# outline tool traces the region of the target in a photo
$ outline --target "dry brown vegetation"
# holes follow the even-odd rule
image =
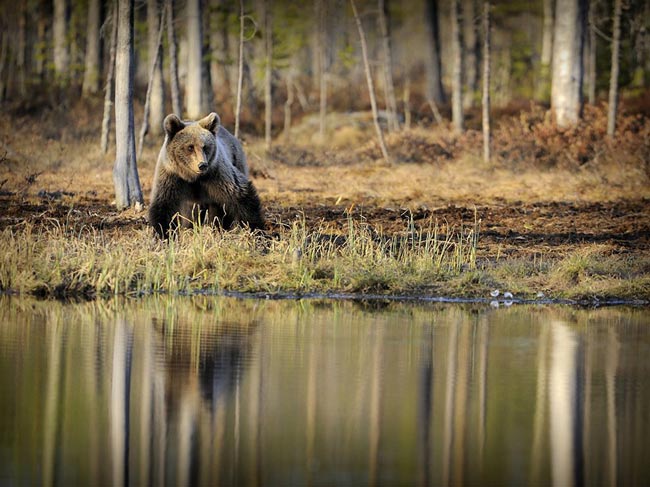
[[[587,107],[584,121],[575,129],[558,131],[541,107],[531,106],[502,115],[496,122],[492,163],[481,162],[480,132],[471,130],[457,137],[446,127],[423,122],[386,138],[393,162],[386,165],[372,136],[372,121],[363,113],[329,115],[327,146],[315,143],[314,121],[305,117],[287,137],[279,136],[268,154],[261,140],[243,133],[254,181],[266,208],[269,229],[267,237],[255,237],[244,231],[222,233],[208,228],[188,232],[170,246],[156,241],[146,223],[145,212],[117,212],[113,205],[112,154],[100,153],[98,107],[83,101],[75,105],[49,108],[12,107],[0,116],[0,244],[3,248],[0,288],[5,291],[33,292],[48,295],[234,290],[253,292],[371,292],[441,296],[488,297],[491,289],[509,290],[520,298],[551,297],[649,300],[650,296],[650,118],[629,108],[619,121],[620,133],[614,140],[605,137],[606,119],[604,107]],[[144,192],[148,195],[160,141],[149,140],[138,166]]]

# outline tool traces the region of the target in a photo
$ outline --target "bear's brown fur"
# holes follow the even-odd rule
[[[161,238],[168,238],[170,228],[180,223],[186,225],[199,221],[217,223],[226,229],[237,223],[247,225],[252,229],[264,229],[264,223],[260,201],[256,190],[248,176],[248,167],[242,147],[238,140],[223,127],[217,114],[213,113],[198,121],[181,121],[175,114],[168,115],[164,122],[166,136],[156,165],[149,211],[149,221]]]

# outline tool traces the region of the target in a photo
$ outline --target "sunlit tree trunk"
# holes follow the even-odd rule
[[[384,138],[382,129],[379,123],[377,106],[376,101],[374,85],[370,68],[368,57],[365,35],[354,0],[350,0],[356,24],[358,29],[362,51],[364,66],[369,92],[374,123],[381,151],[385,161],[390,163],[390,160]]]
[[[395,94],[393,75],[393,67],[392,50],[390,32],[390,12],[388,0],[378,0],[378,18],[379,28],[382,40],[383,60],[383,70],[387,112],[388,112],[388,123],[391,131],[395,131],[399,130],[399,123],[397,117],[397,104]]]
[[[551,93],[551,106],[553,115],[559,127],[565,127],[577,124],[582,115],[583,56],[583,39],[586,21],[586,0],[557,0],[556,7],[553,58],[552,63],[553,67]]]
[[[165,116],[164,101],[164,94],[162,52],[162,28],[164,25],[164,16],[167,13],[162,13],[157,0],[147,0],[148,51],[149,58],[147,63],[153,70],[150,77],[151,93],[150,92],[149,114],[148,118],[149,130],[153,135],[160,135],[163,130],[163,120]]]
[[[272,0],[264,0],[264,30],[265,52],[265,71],[264,90],[265,112],[265,146],[267,150],[271,150],[272,122],[272,72],[273,50],[272,19],[271,9],[272,7]]]
[[[115,115],[116,137],[116,156],[113,175],[116,197],[116,207],[121,210],[133,205],[138,209],[144,203],[136,164],[135,135],[133,107],[133,88],[134,66],[133,43],[133,29],[134,25],[133,0],[118,0],[118,25],[115,74]]]
[[[451,0],[451,7],[452,48],[453,56],[452,91],[452,121],[455,131],[459,133],[464,131],[464,118],[462,98],[463,78],[463,57],[461,25],[461,17],[460,4],[459,0]]]
[[[613,34],[611,60],[610,86],[609,91],[608,118],[607,135],[614,136],[616,125],[616,118],[618,102],[618,86],[619,64],[620,38],[620,22],[621,16],[622,0],[615,0],[614,4],[613,23]]]
[[[426,0],[426,15],[428,30],[429,43],[428,47],[429,57],[426,64],[427,70],[427,98],[437,105],[441,104],[445,102],[445,96],[442,84],[441,50],[439,20],[439,8],[437,0]]]
[[[102,123],[101,142],[101,147],[102,153],[108,152],[109,136],[111,129],[111,116],[113,109],[115,69],[117,42],[118,15],[117,8],[117,1],[115,1],[111,9],[111,27],[110,46],[109,63],[106,77],[104,97],[104,106]]]
[[[200,118],[207,110],[204,100],[203,87],[203,48],[202,25],[202,15],[201,0],[187,0],[186,9],[187,64],[187,74],[185,88],[185,102],[188,117],[192,119]]]
[[[536,91],[536,97],[538,101],[548,101],[550,94],[550,73],[553,49],[554,13],[553,0],[543,0],[543,20],[542,43],[540,70]]]
[[[486,1],[484,5],[483,22],[484,39],[483,52],[483,90],[482,113],[483,145],[483,158],[485,162],[489,162],[490,158],[490,142],[491,137],[490,118],[490,71],[491,65],[490,48],[490,3]]]
[[[68,0],[54,0],[53,38],[54,48],[54,67],[57,80],[62,81],[67,80],[69,72],[69,64],[70,60],[69,49],[67,40],[68,20]]]
[[[174,23],[174,4],[173,0],[165,0],[167,20],[167,29],[169,56],[170,82],[172,105],[172,110],[178,117],[182,117],[182,105],[178,73],[177,44]]]
[[[88,7],[87,30],[84,77],[82,88],[82,95],[87,96],[97,94],[99,90],[100,72],[100,40],[99,36],[101,11],[100,0],[90,0]]]

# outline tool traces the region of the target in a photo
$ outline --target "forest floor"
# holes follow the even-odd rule
[[[497,121],[494,134],[493,162],[482,162],[480,132],[472,130],[458,137],[447,128],[423,124],[387,137],[392,161],[384,162],[373,139],[372,125],[366,114],[331,114],[328,120],[328,141],[324,145],[312,138],[315,120],[305,118],[287,137],[279,135],[268,153],[259,139],[243,136],[253,180],[264,204],[269,237],[282,240],[293,225],[303,226],[306,235],[317,234],[320,239],[350,238],[350,221],[385,239],[434,228],[443,239],[458,234],[460,239],[473,232],[471,255],[458,265],[456,272],[423,275],[422,281],[335,278],[337,263],[329,275],[316,263],[301,274],[300,283],[283,281],[276,275],[266,282],[261,276],[255,284],[221,280],[217,287],[236,291],[281,293],[338,292],[489,298],[490,290],[510,291],[522,299],[559,298],[593,301],[650,301],[650,120],[642,114],[626,113],[619,124],[620,135],[613,141],[604,136],[605,123],[602,108],[589,110],[581,127],[567,131],[555,129],[542,109],[533,107]],[[140,239],[142,245],[156,249],[161,245],[147,232],[146,209],[118,212],[113,201],[112,166],[115,148],[103,155],[98,146],[98,120],[87,107],[78,106],[71,110],[55,109],[34,114],[25,109],[0,115],[0,243],[3,247],[5,270],[0,269],[0,289],[56,295],[57,283],[40,276],[21,283],[21,266],[45,265],[52,256],[36,258],[33,251],[13,256],[17,235],[29,228],[27,239],[47,239],[53,226],[68,229],[67,236],[89,231],[102,233],[102,240]],[[161,136],[150,137],[138,166],[146,205]],[[291,266],[291,255],[280,261],[280,265]],[[201,280],[197,288],[211,287]]]

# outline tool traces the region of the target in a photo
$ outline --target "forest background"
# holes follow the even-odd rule
[[[0,149],[4,239],[27,238],[16,230],[26,223],[41,228],[44,214],[63,225],[63,235],[81,222],[93,228],[134,231],[146,223],[140,206],[146,199],[136,192],[123,198],[109,173],[125,157],[136,170],[123,177],[149,190],[165,114],[175,112],[191,120],[217,110],[224,125],[244,140],[254,178],[266,207],[271,232],[294,231],[292,243],[282,246],[280,264],[300,262],[293,282],[278,282],[277,275],[255,278],[212,276],[209,283],[182,268],[153,286],[160,289],[188,286],[248,290],[444,291],[463,295],[505,285],[529,294],[538,289],[567,295],[648,298],[648,183],[650,152],[650,3],[644,0],[432,1],[217,1],[119,1],[119,12],[128,12],[130,41],[125,45],[117,31],[117,2],[54,0],[32,0],[15,4],[0,2],[0,101],[2,105]],[[314,254],[303,260],[310,232],[338,245],[357,217],[365,236],[385,252],[383,238],[404,238],[438,223],[451,251],[468,254],[407,284],[400,273],[395,277],[368,275],[372,260],[354,275],[341,277],[339,268]],[[56,289],[89,289],[89,293],[118,291],[93,271],[60,270],[58,275],[30,277],[26,283],[10,271],[23,257],[7,254],[2,288],[54,293]],[[112,114],[119,106],[119,57],[124,48],[132,49],[128,96],[133,126],[128,128],[132,155],[113,146],[113,131],[129,126]],[[490,271],[505,255],[522,268]],[[120,292],[139,289],[131,272]],[[133,214],[115,211],[136,204]],[[605,258],[614,268],[595,266]]]

